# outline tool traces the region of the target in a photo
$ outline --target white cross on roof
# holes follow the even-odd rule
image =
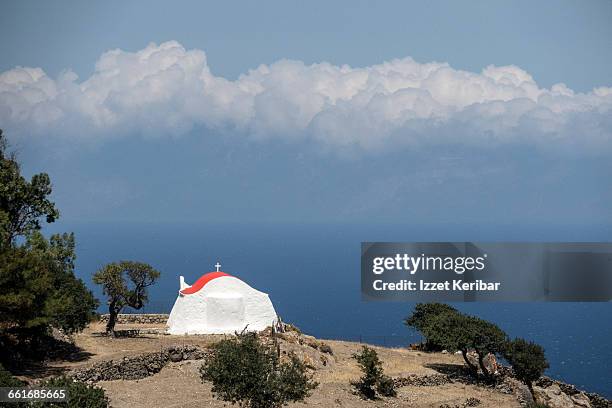
[[[219,272],[221,267],[221,265],[218,261],[214,266],[216,267],[216,271]]]

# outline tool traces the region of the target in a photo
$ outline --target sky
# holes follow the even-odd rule
[[[108,221],[223,222],[390,222],[427,224],[612,226],[612,160],[612,3],[607,1],[475,2],[286,2],[54,2],[4,1],[0,7],[0,125],[19,154],[25,174],[47,171],[54,182],[54,196],[64,220],[90,222]]]

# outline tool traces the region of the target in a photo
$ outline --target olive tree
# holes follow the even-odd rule
[[[449,312],[432,316],[429,320],[428,324],[423,327],[422,332],[428,342],[432,342],[442,348],[449,350],[456,350],[460,351],[465,362],[471,373],[477,375],[478,368],[469,359],[467,354],[470,349],[474,335],[475,324],[474,326],[469,317],[457,312]]]
[[[477,354],[479,365],[483,373],[487,378],[492,379],[493,373],[489,372],[484,363],[484,359],[487,354],[500,355],[504,352],[506,345],[508,339],[506,333],[493,323],[477,318],[472,318],[474,327],[472,332],[473,334],[471,345]]]
[[[116,323],[117,315],[122,311],[124,307],[128,306],[134,309],[141,309],[148,300],[148,293],[147,288],[155,283],[161,274],[151,266],[145,263],[130,261],[122,261],[108,264],[94,274],[93,279],[94,283],[102,285],[104,295],[108,296],[108,301],[109,319],[106,327],[106,331],[109,335],[114,336],[114,328]]]
[[[545,356],[544,349],[538,344],[520,338],[516,338],[506,344],[506,348],[504,352],[504,358],[511,364],[516,378],[526,384],[530,391],[533,398],[533,382],[540,378],[544,372],[549,366]]]
[[[407,324],[419,329],[426,338],[428,343],[433,344],[437,348],[460,351],[466,364],[473,375],[477,375],[479,366],[485,376],[490,379],[493,373],[489,372],[484,363],[484,359],[488,353],[495,355],[502,354],[505,349],[507,338],[506,334],[497,325],[479,318],[462,314],[452,307],[441,304],[419,304],[415,309],[415,313],[406,320]],[[477,354],[478,367],[468,359],[468,352],[472,350]]]
[[[404,319],[404,324],[415,329],[425,335],[427,325],[431,323],[432,318],[441,315],[449,313],[458,313],[456,309],[449,305],[441,303],[418,303],[415,307],[413,313]],[[439,351],[445,348],[434,342],[432,338],[426,337],[425,345],[425,349],[431,351]]]

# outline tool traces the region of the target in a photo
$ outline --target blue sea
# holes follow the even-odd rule
[[[293,323],[307,333],[320,338],[352,340],[391,346],[399,346],[420,340],[420,335],[403,325],[402,321],[411,311],[413,303],[362,302],[360,294],[360,242],[365,241],[611,241],[612,227],[544,227],[532,228],[512,226],[483,227],[459,225],[422,226],[406,225],[298,224],[215,224],[57,223],[46,232],[75,231],[77,244],[77,272],[102,300],[102,292],[91,283],[91,275],[105,263],[121,260],[136,260],[149,263],[162,272],[160,280],[150,291],[150,302],[144,312],[169,312],[177,294],[181,274],[190,284],[204,273],[214,270],[213,266],[218,260],[222,265],[222,270],[243,279],[254,287],[269,294],[277,311],[284,321]],[[518,336],[533,340],[544,346],[550,365],[546,375],[574,384],[579,387],[612,398],[612,303],[463,303],[454,305],[460,310],[495,322],[512,337]]]

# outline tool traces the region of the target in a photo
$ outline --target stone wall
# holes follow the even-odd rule
[[[167,314],[119,314],[117,318],[117,324],[164,324],[167,322],[169,315]],[[100,317],[100,322],[105,323],[108,321],[109,315],[107,314],[102,314]]]
[[[164,366],[170,362],[177,362],[185,360],[200,360],[210,356],[210,350],[194,346],[170,346],[158,352],[147,353],[115,360],[111,360],[98,362],[88,367],[75,370],[68,375],[76,380],[91,383],[100,381],[121,380],[137,380],[150,376],[159,372]]]
[[[393,378],[393,382],[395,387],[413,386],[438,386],[450,383],[452,382],[451,378],[447,375],[439,374],[434,374],[420,375],[412,374],[405,377],[397,377]]]

